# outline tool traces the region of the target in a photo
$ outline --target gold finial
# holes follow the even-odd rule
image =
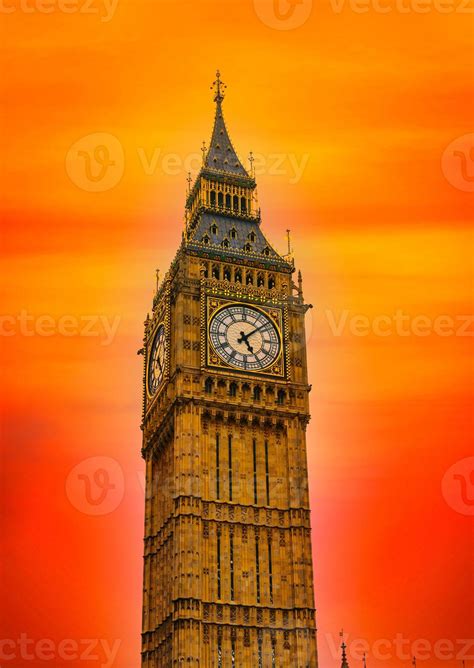
[[[250,174],[252,178],[255,178],[255,174],[254,161],[255,159],[252,151],[250,151],[248,161],[249,159],[250,167]]]
[[[344,639],[344,631],[342,627],[339,635],[341,638],[341,647],[344,651],[347,647],[347,646]]]
[[[290,229],[288,229],[286,230],[287,238],[288,250],[287,252],[290,257],[292,252],[291,245],[291,233]]]
[[[301,300],[303,297],[303,283],[302,274],[300,270],[298,272],[298,295]]]
[[[188,186],[187,189],[188,196],[191,191],[191,185],[192,181],[191,172],[188,172],[187,181]]]
[[[201,148],[202,156],[202,163],[204,166],[205,162],[206,156],[207,151],[206,142],[204,141],[203,140]]]
[[[340,634],[340,636],[342,640],[341,644],[342,656],[342,662],[341,667],[343,668],[347,668],[347,659],[346,650],[347,646],[344,640],[344,632],[342,628]]]
[[[219,104],[224,98],[224,91],[227,85],[221,81],[220,76],[220,72],[218,69],[216,72],[216,79],[211,86],[211,90],[213,89],[215,90],[214,101]]]

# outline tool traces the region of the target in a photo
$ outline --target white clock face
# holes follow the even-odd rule
[[[215,352],[223,361],[232,366],[247,371],[256,371],[264,369],[272,364],[278,359],[281,349],[281,342],[279,333],[275,324],[263,311],[244,304],[237,304],[223,307],[212,317],[209,329],[210,340]]]
[[[158,328],[154,338],[150,353],[147,376],[148,390],[149,394],[153,395],[163,380],[165,364],[166,350],[166,342],[164,325],[162,323]]]

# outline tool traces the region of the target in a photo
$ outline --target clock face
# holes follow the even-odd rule
[[[158,328],[155,335],[151,349],[149,358],[147,378],[148,387],[148,391],[150,395],[154,394],[161,383],[163,379],[165,366],[166,348],[165,329],[162,323]]]
[[[236,368],[248,371],[258,371],[264,369],[274,363],[280,355],[281,349],[281,339],[276,326],[271,318],[265,313],[253,307],[243,304],[233,304],[222,308],[215,313],[210,321],[209,332],[210,340],[216,354],[226,363]]]

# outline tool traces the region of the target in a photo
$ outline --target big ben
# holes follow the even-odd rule
[[[257,200],[255,175],[242,164],[232,144],[223,117],[224,86],[218,73],[214,84],[215,122],[209,147],[204,147],[202,166],[186,197],[184,237],[171,266],[156,290],[152,313],[145,321],[144,358],[143,456],[146,463],[146,497],[144,559],[142,667],[279,667],[312,668],[317,666],[316,638],[305,430],[310,417],[304,320],[306,311],[300,273],[295,285],[293,258],[277,252],[263,234]]]

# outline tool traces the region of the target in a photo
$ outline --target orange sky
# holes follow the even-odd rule
[[[368,666],[409,666],[407,646],[430,666],[460,666],[463,638],[470,638],[472,610],[472,460],[467,460],[472,432],[470,338],[461,331],[462,317],[472,311],[471,237],[468,224],[473,187],[472,7],[463,0],[334,0],[296,6],[292,26],[274,18],[271,0],[117,0],[69,0],[2,0],[3,71],[2,205],[4,264],[2,328],[4,465],[3,504],[7,560],[2,667],[42,665],[38,641],[51,639],[55,666],[106,666],[104,648],[119,643],[111,665],[120,668],[139,666],[143,501],[140,421],[142,362],[136,355],[153,292],[155,267],[166,270],[180,241],[188,165],[195,166],[203,139],[209,140],[214,112],[210,87],[217,66],[228,86],[224,109],[231,136],[243,160],[251,149],[259,159],[258,187],[265,231],[277,248],[285,249],[285,229],[291,226],[297,266],[303,271],[305,298],[315,306],[308,315],[312,421],[308,432],[320,659],[322,668],[339,665],[332,651],[342,625],[349,634],[350,667],[361,665],[356,638],[368,642]],[[108,514],[94,516],[70,480],[73,466],[91,476],[98,463],[107,470],[114,488]],[[101,639],[89,664],[58,648],[67,638],[81,646],[87,638]],[[92,180],[85,175],[85,155],[101,144],[114,164],[102,181],[99,163],[92,163]],[[397,313],[407,317],[408,336],[396,329]],[[467,498],[462,496],[458,472],[467,482]],[[474,648],[464,657],[471,666]],[[20,634],[31,640],[26,650]]]

